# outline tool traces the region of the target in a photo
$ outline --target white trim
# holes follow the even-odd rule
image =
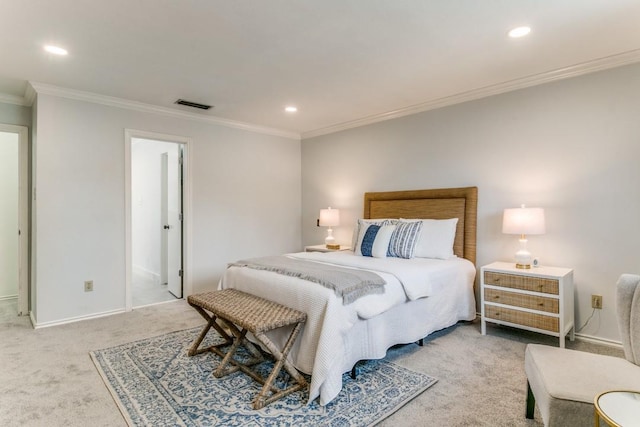
[[[306,132],[302,132],[301,138],[306,139],[367,125],[387,120],[423,112],[512,91],[551,82],[639,62],[640,62],[640,49],[637,49],[566,67],[504,82],[463,92],[449,96],[402,108],[353,120]]]
[[[575,335],[576,339],[587,342],[595,343],[596,344],[605,345],[618,348],[623,349],[623,345],[621,341],[619,341],[598,337],[590,335],[576,333]]]
[[[162,301],[152,303],[138,306],[136,306],[136,309],[140,309],[142,308],[155,306],[163,304],[175,303],[181,300],[176,298],[177,299],[172,300]]]
[[[28,177],[29,159],[28,155],[29,147],[28,134],[29,136],[28,127],[22,126],[0,124],[0,131],[10,133],[14,133],[18,135],[18,187],[18,221],[19,219],[18,227],[20,231],[18,243],[18,315],[27,315],[29,308],[29,293],[30,289],[29,274],[29,199],[30,195]]]
[[[50,95],[70,99],[132,110],[148,113],[158,114],[180,118],[204,122],[257,133],[288,138],[300,141],[300,134],[293,132],[227,119],[217,117],[208,115],[198,114],[160,106],[138,102],[120,98],[60,87],[42,83],[34,82],[28,82],[36,93]]]
[[[4,93],[0,93],[0,103],[4,103],[16,105],[21,106],[30,106],[31,104],[25,97],[8,94]]]
[[[192,138],[188,137],[131,129],[125,129],[125,310],[130,312],[133,308],[132,281],[133,268],[132,263],[132,251],[131,184],[132,180],[131,175],[132,165],[131,158],[132,138],[138,138],[182,144],[184,148],[183,155],[183,272],[183,299],[192,294],[192,280],[191,276],[192,254],[191,248],[192,240],[192,197],[191,184],[192,180],[191,163],[193,142]]]
[[[25,105],[29,106],[33,106],[37,96],[37,94],[35,90],[31,84],[27,84],[25,91],[24,99]]]
[[[131,171],[132,167],[131,157],[132,143],[132,131],[125,129],[125,302],[125,311],[131,311],[133,298],[132,291],[132,279],[133,275],[132,258],[132,196],[131,192],[132,175]]]
[[[622,343],[619,341],[598,337],[590,335],[575,333],[575,338],[582,341],[589,342],[602,345],[605,345],[622,349],[623,347]],[[476,317],[480,319],[482,318],[482,314],[480,312],[476,312]],[[516,328],[519,329],[521,328],[521,325],[517,325]],[[515,329],[514,327],[514,332],[516,332]]]
[[[59,320],[40,323],[36,323],[32,313],[31,315],[31,319],[34,329],[38,329],[48,327],[61,325],[66,324],[73,323],[86,320],[99,318],[109,316],[116,314],[124,313],[124,310],[120,309],[87,315],[73,317]]]
[[[192,151],[193,145],[190,138],[185,144],[183,155],[183,296],[184,300],[193,293],[192,280],[192,234],[193,226],[192,213],[192,169],[191,165],[192,159]]]
[[[161,279],[160,274],[147,269],[139,265],[132,265],[132,274],[135,276],[140,276],[146,279],[151,281],[155,284],[160,284]]]
[[[146,112],[161,114],[206,122],[268,135],[280,136],[297,140],[311,138],[362,126],[444,107],[516,90],[608,69],[640,62],[640,48],[570,66],[463,92],[449,96],[398,109],[301,133],[287,131],[211,116],[205,116],[160,106],[60,87],[36,82],[29,82],[24,97],[5,94],[0,94],[0,101],[27,106],[32,106],[36,92],[72,99]]]

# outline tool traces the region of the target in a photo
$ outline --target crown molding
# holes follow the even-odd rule
[[[2,93],[0,93],[0,103],[13,104],[13,105],[24,106],[31,106],[28,102],[24,97],[13,95]]]
[[[75,100],[149,113],[157,114],[191,120],[233,128],[261,134],[283,137],[300,141],[300,134],[293,132],[236,121],[212,116],[206,116],[140,102],[88,92],[65,88],[47,84],[30,81],[26,93],[32,88],[33,94],[30,98],[32,104],[36,94],[45,94]]]
[[[512,80],[464,92],[391,111],[373,115],[358,119],[302,133],[301,138],[306,139],[372,124],[383,121],[423,112],[457,104],[521,89],[604,70],[640,62],[640,49],[617,54],[571,66]]]
[[[28,106],[32,106],[36,100],[37,93],[29,81],[28,83],[25,92],[24,99]]]

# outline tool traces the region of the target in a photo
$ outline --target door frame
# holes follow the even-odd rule
[[[18,134],[18,217],[18,265],[18,315],[29,315],[29,298],[30,292],[29,269],[29,216],[29,201],[30,197],[29,178],[29,149],[28,128],[24,126],[0,124],[0,131],[8,133]]]
[[[191,249],[192,243],[191,190],[191,155],[192,139],[188,137],[131,129],[125,129],[125,259],[125,310],[130,312],[133,308],[132,275],[133,277],[132,258],[132,159],[131,153],[133,138],[155,140],[164,142],[182,144],[183,148],[183,224],[182,248],[183,264],[183,298],[192,294],[192,282],[191,273],[192,253]]]

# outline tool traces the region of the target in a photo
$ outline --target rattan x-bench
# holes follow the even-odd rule
[[[253,401],[253,409],[260,409],[274,401],[308,386],[306,380],[286,358],[306,318],[307,314],[279,304],[235,289],[220,290],[188,296],[188,302],[208,322],[188,351],[189,356],[211,351],[222,358],[220,365],[215,369],[214,374],[218,378],[240,370],[264,386]],[[246,337],[247,332],[251,332],[256,339],[265,346],[276,360],[269,376],[266,380],[250,368],[265,360],[261,352]],[[266,332],[293,324],[293,329],[283,349],[279,350],[275,344],[265,335]],[[200,349],[201,344],[212,326],[225,340],[225,342]],[[288,387],[283,390],[275,386],[274,382],[283,366],[295,381]],[[242,344],[252,356],[249,361],[242,363],[232,356]],[[230,345],[226,352],[222,349]]]

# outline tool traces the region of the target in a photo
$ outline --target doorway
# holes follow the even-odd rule
[[[183,298],[184,292],[185,264],[184,259],[185,249],[185,199],[184,195],[186,142],[181,138],[131,131],[127,134],[129,161],[128,200],[130,200],[127,225],[129,249],[127,259],[127,310],[148,305],[173,301]]]
[[[28,258],[29,226],[28,204],[29,200],[28,177],[28,131],[27,127],[0,124],[0,199],[2,203],[0,207],[0,313],[5,316],[27,315],[29,311],[29,263]]]

